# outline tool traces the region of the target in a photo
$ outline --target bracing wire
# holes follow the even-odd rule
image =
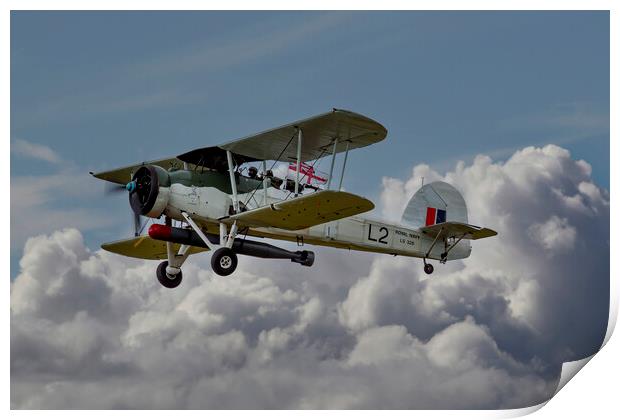
[[[319,163],[322,158],[324,153],[325,153],[326,149],[323,149],[321,153],[318,158],[314,160],[314,162],[309,166],[312,168],[313,168]],[[285,198],[284,201],[288,199],[293,192],[291,191],[289,191],[289,192]],[[304,174],[300,180],[299,182],[301,183],[301,181],[308,175]]]
[[[272,171],[275,166],[279,161],[282,155],[289,146],[297,133],[294,133],[289,140],[276,159],[268,170],[268,171]],[[247,201],[248,202],[253,198],[255,193],[259,188],[263,186],[262,182],[261,184],[259,184],[255,187]],[[263,174],[264,178],[265,174]]]

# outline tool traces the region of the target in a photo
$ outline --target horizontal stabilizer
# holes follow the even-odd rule
[[[480,239],[497,235],[498,233],[488,228],[484,228],[464,223],[456,222],[444,222],[428,226],[422,227],[419,229],[425,234],[434,238],[437,237],[441,239],[452,237],[463,237],[463,239],[471,239],[473,240]]]
[[[220,219],[225,222],[237,221],[239,227],[270,227],[288,230],[299,230],[373,210],[374,206],[372,202],[362,197],[346,192],[328,190],[318,192],[273,204]]]
[[[142,259],[157,260],[167,259],[167,255],[166,242],[150,238],[147,234],[138,237],[106,243],[101,245],[104,250],[124,256]],[[209,250],[207,248],[201,248],[191,247],[188,253],[193,254]],[[173,248],[176,254],[179,250],[180,244],[173,244]]]

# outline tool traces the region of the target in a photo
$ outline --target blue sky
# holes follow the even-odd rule
[[[407,178],[414,164],[426,162],[439,170],[451,169],[460,158],[470,162],[478,152],[500,159],[527,145],[559,144],[592,164],[594,181],[609,189],[609,16],[607,12],[253,12],[11,12],[11,169],[13,202],[25,199],[35,183],[49,182],[46,199],[30,198],[41,219],[53,214],[60,225],[65,214],[85,226],[89,213],[97,229],[85,229],[87,243],[94,249],[98,243],[122,237],[129,232],[130,218],[126,197],[103,198],[103,184],[87,176],[88,170],[101,170],[145,160],[179,154],[193,148],[227,141],[336,107],[356,111],[376,119],[388,128],[387,142],[352,153],[345,182],[347,189],[377,199],[383,176]],[[23,243],[16,234],[27,222],[12,203],[12,274]],[[43,157],[24,146],[14,147],[20,141],[48,147]]]

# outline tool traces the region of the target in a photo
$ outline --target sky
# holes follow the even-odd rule
[[[376,200],[383,176],[406,176],[413,163],[430,163],[445,169],[461,159],[470,161],[480,152],[503,160],[522,145],[559,143],[593,165],[593,177],[602,187],[609,188],[609,20],[606,12],[459,12],[364,13],[360,12],[303,13],[151,12],[13,12],[11,30],[11,177],[69,174],[54,187],[66,191],[62,198],[50,191],[43,206],[65,210],[84,228],[90,217],[101,222],[100,230],[89,226],[87,241],[91,246],[126,235],[131,225],[124,197],[104,198],[102,182],[88,178],[87,172],[108,169],[141,161],[180,154],[194,148],[224,142],[336,108],[350,109],[378,120],[389,130],[386,142],[350,155],[345,187]],[[34,159],[14,144],[20,140],[49,147],[59,159]],[[14,234],[18,246],[41,225]],[[63,224],[63,215],[56,215],[53,224]]]
[[[607,12],[235,12],[11,12],[11,155],[12,407],[233,407],[251,394],[244,383],[264,385],[267,390],[287,390],[290,398],[280,401],[267,391],[246,401],[250,407],[434,408],[451,401],[460,408],[514,407],[539,401],[552,393],[561,361],[590,354],[599,344],[606,323],[609,271],[609,19]],[[477,244],[470,260],[440,267],[428,282],[416,261],[347,253],[348,274],[336,276],[343,251],[316,250],[321,276],[305,268],[241,262],[239,274],[226,284],[208,271],[208,258],[197,258],[184,269],[185,289],[167,294],[155,286],[153,265],[117,258],[101,251],[98,244],[130,235],[131,217],[125,196],[105,197],[103,184],[88,173],[214,145],[336,108],[350,109],[378,120],[389,130],[386,141],[350,154],[345,189],[373,199],[378,216],[396,220],[423,177],[451,182],[466,196],[471,221],[500,231],[502,243]],[[442,400],[420,391],[424,383],[396,373],[416,372]],[[176,397],[157,397],[144,383],[147,379],[164,391],[175,390]],[[494,392],[464,393],[463,384],[475,382],[482,391],[495,384]],[[204,365],[194,366],[187,356],[193,351],[205,352]],[[38,330],[54,329],[58,338],[41,338]],[[372,394],[374,382],[393,392]],[[128,385],[127,395],[114,394],[120,383]],[[49,364],[42,355],[57,354],[57,364]],[[309,375],[306,386],[294,381],[301,374]],[[178,372],[162,366],[178,361]]]

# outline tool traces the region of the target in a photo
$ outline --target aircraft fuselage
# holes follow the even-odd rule
[[[401,225],[361,216],[354,216],[296,231],[272,228],[250,228],[246,235],[294,242],[300,245],[307,244],[354,250],[424,258],[433,241],[432,238],[411,227]],[[229,188],[224,175],[213,172],[205,175],[188,171],[173,171],[170,178],[171,182],[168,186],[160,186],[160,195],[167,197],[163,214],[175,220],[185,222],[181,212],[189,214],[200,224],[206,232],[218,234],[220,218],[228,215],[233,204]],[[237,181],[240,202],[249,208],[256,208],[262,205],[281,201],[289,192],[272,188],[262,189],[262,181],[240,176]],[[448,260],[467,258],[471,252],[469,241],[463,240],[449,252]],[[440,243],[432,249],[428,259],[441,259],[441,253],[445,251],[445,244]]]

